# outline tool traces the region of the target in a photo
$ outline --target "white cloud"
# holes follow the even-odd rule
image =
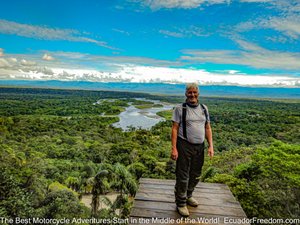
[[[118,29],[113,28],[112,30],[119,33],[124,34],[128,36],[130,35],[130,33],[126,31]]]
[[[152,9],[152,10],[156,10],[164,8],[168,9],[177,8],[190,9],[197,8],[203,6],[219,4],[230,4],[234,2],[234,0],[128,0],[126,1],[133,2],[137,2],[146,7],[148,7]],[[266,4],[266,7],[272,7],[277,9],[281,11],[292,11],[296,12],[296,11],[300,12],[300,5],[299,1],[295,0],[288,0],[284,1],[278,0],[238,0],[235,2],[245,3],[262,4]]]
[[[256,3],[263,3],[275,1],[273,0],[240,0],[240,2]]]
[[[175,37],[178,38],[195,37],[205,37],[210,35],[210,32],[208,32],[204,29],[201,27],[196,26],[192,25],[187,27],[182,28],[176,27],[178,28],[174,28],[174,31],[166,30],[159,30],[159,33],[161,33],[167,36]]]
[[[158,10],[163,8],[167,9],[178,8],[187,9],[191,9],[200,7],[204,5],[227,4],[229,4],[234,1],[232,0],[138,0],[132,1],[134,0],[130,0],[128,1],[134,2],[138,2],[142,4],[142,5],[150,8],[153,10]],[[279,1],[269,0],[239,0],[239,2],[244,3],[263,3],[274,4]]]
[[[300,53],[285,52],[279,51],[273,51],[265,49],[252,43],[247,42],[243,40],[234,40],[241,46],[242,50],[235,50],[237,51],[229,50],[215,50],[211,51],[193,50],[183,50],[183,56],[181,56],[181,60],[193,63],[203,63],[207,62],[221,64],[230,64],[243,65],[250,66],[255,68],[278,69],[282,69],[287,71],[292,70],[300,70]]]
[[[231,74],[236,74],[240,72],[236,70],[235,70],[228,70],[228,73]]]
[[[267,50],[253,43],[240,39],[235,39],[234,41],[241,46],[241,48],[247,51],[258,52],[266,52]]]
[[[53,75],[53,71],[49,68],[45,66],[39,66],[37,62],[31,60],[23,59],[18,60],[17,58],[12,57],[8,58],[0,58],[0,66],[1,72],[3,75],[8,74],[12,75],[15,79],[16,74],[18,78],[24,78],[24,73],[26,74],[30,73],[31,74],[37,74],[39,73],[43,75]]]
[[[258,29],[256,30],[263,29],[272,29],[279,32],[283,35],[289,38],[297,40],[300,36],[300,16],[298,15],[291,15],[293,16],[283,17],[276,17],[262,18],[250,21],[240,23],[234,27],[235,31],[240,33],[248,31]]]
[[[54,60],[54,59],[51,55],[45,54],[44,54],[42,58],[43,60],[50,61]]]
[[[23,59],[22,59],[20,63],[22,66],[30,66],[28,67],[32,66],[35,66],[36,64],[36,62],[30,61]]]
[[[216,84],[259,85],[273,85],[277,84],[285,85],[289,85],[293,86],[295,82],[300,80],[300,79],[281,76],[251,76],[243,75],[221,74],[210,73],[210,72],[204,70],[184,69],[168,68],[145,66],[128,65],[124,65],[121,69],[113,74],[113,76],[128,80],[132,82],[157,82],[178,83],[197,82],[203,84]]]
[[[8,60],[13,63],[17,63],[19,61],[15,58],[9,58]]]
[[[37,73],[41,73],[47,75],[54,75],[54,73],[52,69],[45,67],[37,67],[36,70]]]
[[[201,0],[146,0],[142,2],[144,5],[150,7],[151,9],[170,8],[185,8],[187,9],[192,8],[196,8],[205,1]]]
[[[18,69],[19,67],[18,60],[15,58],[0,58],[0,68],[10,68],[14,69],[12,68]]]
[[[188,9],[197,8],[202,5],[206,4],[207,5],[230,3],[230,0],[140,0],[137,2],[139,2],[143,5],[152,9],[153,10],[157,10],[163,8],[171,9],[174,8],[179,8]]]
[[[280,0],[273,0],[271,1],[270,2],[270,6],[281,12],[283,12],[286,14],[284,15],[292,14],[296,12],[300,12],[300,2],[297,0],[284,0],[286,1]]]
[[[10,63],[5,59],[4,58],[0,58],[0,68],[7,68],[11,67]]]
[[[183,38],[184,36],[184,34],[177,32],[170,31],[166,30],[159,30],[159,33],[164,34],[164,35],[178,38]]]
[[[69,60],[76,61],[76,64],[80,64],[82,62],[86,61],[90,63],[91,64],[98,64],[98,65],[102,63],[111,65],[124,64],[139,64],[144,65],[165,66],[175,66],[182,65],[182,63],[176,61],[162,60],[151,58],[144,57],[126,56],[107,56],[95,55],[87,54],[76,52],[52,52],[51,55],[53,55],[55,58],[62,59],[61,61],[67,61]]]
[[[91,55],[89,54],[88,54],[80,52],[66,52],[61,51],[57,52],[53,52],[52,55],[54,55],[58,57],[63,57],[73,59],[83,59]]]
[[[216,70],[212,73],[202,69],[174,68],[174,66],[188,64],[190,65],[208,62],[223,64],[231,64],[246,65],[261,68],[274,68],[286,66],[288,68],[300,68],[300,55],[295,54],[293,59],[291,53],[283,53],[273,52],[262,48],[252,43],[249,43],[243,40],[236,40],[243,50],[237,51],[212,51],[184,50],[181,59],[174,61],[167,61],[148,58],[119,56],[118,57],[98,56],[87,54],[67,52],[51,52],[46,54],[53,56],[59,60],[51,61],[46,61],[41,59],[41,57],[33,56],[24,59],[24,55],[19,56],[13,55],[8,55],[0,58],[0,74],[2,78],[17,79],[68,80],[84,80],[98,82],[152,82],[175,83],[198,82],[202,84],[211,85],[215,84],[222,85],[239,85],[282,86],[294,86],[300,83],[300,78],[291,77],[291,75],[277,76],[274,74],[256,76],[243,74],[242,72],[234,69],[223,70]],[[103,66],[98,66],[100,61]]]
[[[272,16],[268,15],[263,15],[254,19],[237,24],[233,29],[235,31],[239,33],[250,31],[252,30],[271,29],[280,33],[282,35],[278,35],[278,37],[266,37],[269,38],[273,38],[273,41],[277,41],[283,43],[287,42],[287,39],[283,40],[283,34],[287,38],[294,40],[299,40],[300,36],[300,14],[299,16],[300,8],[300,2],[291,0],[281,1],[276,0],[272,1],[246,0],[240,0],[243,2],[253,2],[257,3],[262,2],[268,3],[265,7],[273,12]],[[276,12],[276,17],[274,12]]]
[[[260,29],[259,25],[258,27],[259,21],[257,20],[252,20],[250,21],[242,22],[234,26],[233,28],[235,32],[245,32],[249,31],[253,29]]]
[[[99,46],[111,49],[118,49],[108,45],[106,42],[93,39],[84,36],[80,31],[72,29],[67,29],[49,28],[42,26],[37,26],[25,24],[18,23],[6,20],[0,20],[0,33],[7,34],[11,34],[25,37],[38,39],[45,40],[63,40],[75,42],[84,42],[93,43]]]
[[[4,51],[1,47],[0,50],[0,57],[4,55]]]
[[[293,39],[299,39],[300,35],[300,16],[291,16],[293,17],[288,17],[284,18],[280,17],[271,18],[267,20],[264,20],[259,23],[260,26],[264,28],[271,28],[278,31],[283,32],[281,33]]]
[[[276,37],[272,36],[274,37],[266,37],[266,40],[271,41],[277,43],[275,42],[280,43],[282,43],[283,44],[287,42],[288,40],[286,37],[282,36],[274,36]]]
[[[234,75],[235,71],[228,71],[228,73],[221,74],[211,73],[205,70],[183,69],[157,67],[130,65],[119,65],[119,70],[112,72],[102,72],[95,70],[87,70],[53,68],[51,72],[45,73],[45,71],[22,71],[22,73],[18,72],[16,76],[20,78],[22,75],[24,79],[65,80],[82,80],[104,82],[151,82],[174,83],[179,83],[196,82],[205,85],[233,85],[254,86],[252,85],[261,86],[295,86],[300,82],[300,78],[294,78],[286,76],[272,76],[238,75]]]

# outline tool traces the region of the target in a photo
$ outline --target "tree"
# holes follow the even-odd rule
[[[114,165],[115,177],[112,186],[117,189],[116,190],[120,191],[120,194],[115,201],[113,205],[114,208],[119,208],[121,217],[125,217],[129,215],[131,205],[129,201],[128,195],[133,196],[135,195],[138,188],[138,187],[134,178],[124,165],[118,163]]]
[[[100,205],[100,195],[102,195],[106,193],[108,189],[108,184],[106,179],[108,175],[108,171],[107,170],[103,170],[98,173],[97,173],[95,177],[91,180],[93,184],[92,193],[92,204],[91,202],[92,208],[92,215],[95,216],[97,215],[97,212]]]
[[[76,177],[72,177],[70,176],[65,180],[65,184],[70,188],[75,191],[79,191],[80,187],[80,179]]]
[[[146,166],[142,163],[140,162],[136,162],[129,165],[127,168],[130,173],[135,175],[136,179],[139,180],[147,170]]]
[[[55,191],[50,191],[43,202],[42,202],[40,211],[42,211],[42,216],[45,218],[55,218],[59,219],[66,218],[70,218],[71,220],[74,218],[88,218],[89,214],[87,208],[80,203],[78,199],[73,193],[66,189]]]

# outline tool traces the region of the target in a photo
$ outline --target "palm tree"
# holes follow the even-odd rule
[[[136,193],[137,189],[138,189],[137,184],[133,176],[123,164],[117,163],[116,163],[114,167],[115,177],[114,187],[116,187],[118,191],[119,190],[121,195],[125,194],[129,194],[133,197]]]
[[[80,187],[80,182],[79,178],[70,176],[65,180],[65,184],[70,188],[75,191],[79,191]]]
[[[112,208],[115,210],[116,209],[120,209],[120,213],[121,217],[125,217],[128,216],[130,209],[131,204],[130,204],[129,200],[128,195],[133,196],[135,195],[138,188],[137,184],[134,178],[130,172],[129,172],[125,166],[119,163],[116,163],[114,167],[115,177],[113,184],[114,187],[119,191],[120,191],[120,194],[117,198],[113,204]]]
[[[115,214],[118,208],[120,211],[119,215],[124,218],[129,215],[130,211],[131,203],[129,200],[129,196],[134,196],[136,193],[138,187],[133,175],[132,175],[124,165],[118,163],[113,166],[110,164],[104,164],[106,163],[100,165],[100,172],[94,177],[89,179],[88,183],[92,184],[92,204],[91,202],[92,210],[92,215],[95,216],[99,213],[98,209],[101,203],[104,202],[110,208],[109,213]],[[102,196],[100,200],[100,195],[105,195],[110,186],[113,187],[120,193],[114,202],[111,202],[106,196]],[[111,186],[108,184],[108,180],[112,180]]]
[[[108,184],[107,179],[106,179],[109,174],[110,173],[106,170],[101,170],[103,171],[98,172],[95,177],[94,176],[91,180],[93,184],[92,193],[92,204],[91,202],[92,210],[92,215],[95,216],[96,216],[100,203],[100,195],[101,195],[105,194],[108,188]]]

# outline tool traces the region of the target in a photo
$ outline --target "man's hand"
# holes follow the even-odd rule
[[[214,151],[213,146],[209,146],[208,150],[208,154],[210,158],[211,159],[212,159],[214,155]]]
[[[171,159],[175,160],[176,161],[178,157],[178,152],[176,147],[173,147],[171,153]]]

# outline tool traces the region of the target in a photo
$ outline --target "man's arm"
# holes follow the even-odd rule
[[[212,130],[209,122],[207,122],[205,126],[205,136],[209,145],[208,150],[208,154],[211,159],[212,159],[212,158],[214,155],[213,141],[212,134]]]
[[[178,153],[176,145],[177,145],[177,137],[179,128],[179,124],[173,121],[172,129],[171,138],[172,148],[171,153],[171,157],[173,160],[177,160],[178,156]]]

